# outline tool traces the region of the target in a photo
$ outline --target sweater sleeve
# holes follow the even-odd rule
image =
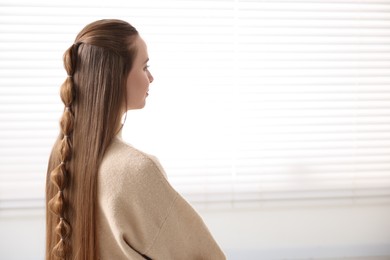
[[[193,259],[212,260],[225,259],[225,257],[221,250],[214,240],[201,218],[185,200],[178,194],[173,205],[154,240],[150,248],[146,251],[146,255],[153,259]]]
[[[164,175],[163,169],[155,159],[139,152],[131,151],[126,156],[120,155],[115,157],[115,165],[103,165],[102,173],[106,168],[112,177],[105,179],[104,185],[100,185],[103,193],[102,207],[105,216],[104,221],[108,224],[110,232],[112,233],[124,254],[130,256],[134,251],[152,259],[216,259],[225,259],[224,255],[200,217],[196,212],[174,189],[168,182]]]

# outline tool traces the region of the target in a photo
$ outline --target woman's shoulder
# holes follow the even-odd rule
[[[113,163],[118,166],[125,164],[136,165],[143,162],[150,160],[151,156],[147,154],[127,143],[120,138],[115,137],[111,143],[108,147],[103,157],[102,164],[108,164]]]
[[[126,215],[130,214],[126,210],[133,211],[134,207],[144,207],[148,209],[157,205],[163,211],[169,208],[178,194],[169,183],[162,168],[157,161],[152,156],[137,149],[116,137],[108,148],[100,165],[98,175],[98,199],[100,207],[105,214],[118,213]]]
[[[161,181],[165,182],[166,175],[163,169],[155,157],[144,152],[123,141],[122,139],[116,137],[107,149],[99,168],[99,182],[129,182],[133,183],[150,182],[150,179],[158,179]]]

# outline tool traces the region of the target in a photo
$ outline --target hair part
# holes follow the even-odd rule
[[[106,149],[109,145],[120,127],[121,115],[125,110],[126,81],[136,55],[134,42],[138,34],[137,30],[126,22],[119,20],[100,20],[87,25],[77,36],[75,42],[64,54],[64,66],[68,76],[60,88],[60,95],[65,107],[60,122],[60,134],[54,145],[49,159],[46,182],[46,259],[98,259],[95,210],[97,206],[97,180],[98,169]]]

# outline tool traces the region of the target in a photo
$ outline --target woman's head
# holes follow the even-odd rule
[[[123,21],[117,20],[101,20],[90,24],[83,29],[77,36],[75,42],[75,46],[78,47],[79,60],[76,66],[74,79],[77,85],[78,81],[80,86],[79,92],[80,99],[84,97],[88,100],[96,99],[96,103],[100,103],[99,101],[111,102],[123,105],[122,112],[131,109],[138,109],[144,106],[149,84],[154,80],[148,69],[147,62],[149,59],[146,45],[134,27]],[[92,97],[88,97],[87,93]]]
[[[92,113],[97,113],[101,115],[106,115],[112,118],[116,118],[115,124],[118,124],[122,113],[126,110],[125,106],[127,97],[126,80],[132,68],[138,52],[136,44],[139,35],[135,28],[125,22],[116,20],[100,20],[86,26],[77,36],[75,42],[72,48],[77,48],[77,63],[74,69],[73,80],[76,86],[75,91],[76,98],[75,102],[79,108],[84,109],[79,113],[90,113],[92,118],[96,116]]]
[[[54,259],[53,254],[62,259],[97,259],[96,254],[95,220],[94,215],[96,206],[97,176],[98,168],[106,149],[119,129],[122,114],[129,109],[140,108],[144,106],[149,84],[153,79],[147,68],[146,61],[148,57],[146,46],[135,28],[126,22],[119,20],[100,20],[87,25],[77,36],[75,42],[64,54],[64,65],[68,75],[61,88],[60,94],[65,106],[64,112],[60,122],[61,129],[59,137],[53,148],[49,162],[46,186],[47,216],[47,259]]]

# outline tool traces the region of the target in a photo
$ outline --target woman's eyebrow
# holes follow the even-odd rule
[[[149,60],[149,59],[148,57],[144,63],[145,65]]]

